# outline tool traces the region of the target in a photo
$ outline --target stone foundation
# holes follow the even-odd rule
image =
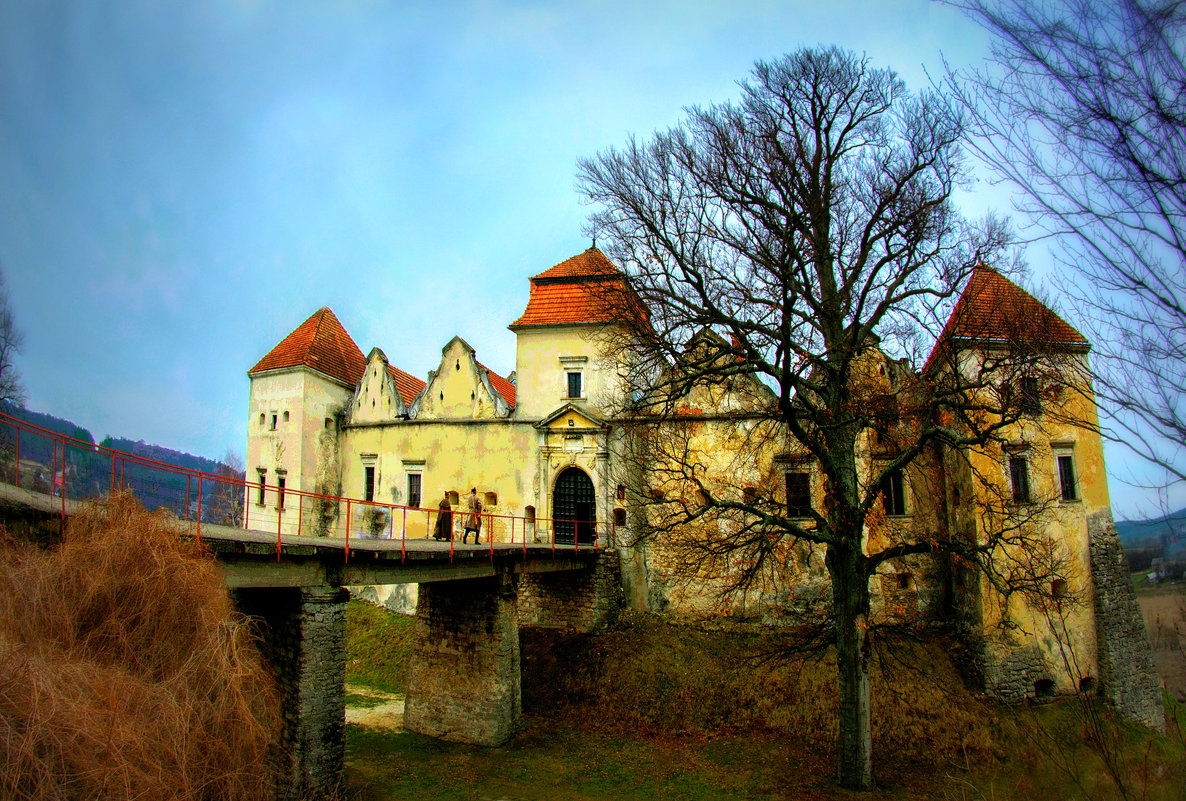
[[[1089,517],[1088,521],[1092,574],[1096,586],[1095,607],[1100,669],[1104,695],[1120,713],[1158,731],[1165,731],[1164,708],[1147,632],[1111,515],[1106,512]]]
[[[410,731],[447,740],[494,747],[503,743],[516,731],[521,715],[520,661],[516,593],[510,575],[498,577],[420,584],[405,704],[404,725]]]
[[[577,632],[595,632],[603,629],[616,621],[624,602],[619,555],[613,551],[601,552],[592,570],[562,573],[543,573],[520,576],[518,588],[518,598],[520,622],[525,627],[551,628]]]
[[[331,797],[340,783],[344,760],[344,700],[347,592],[339,588],[326,588],[239,590],[234,596],[240,611],[254,619],[265,659],[272,668],[280,689],[283,723],[281,751],[275,758],[278,777],[277,798]]]

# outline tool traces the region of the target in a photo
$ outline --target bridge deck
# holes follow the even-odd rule
[[[590,567],[599,551],[591,546],[483,542],[476,545],[417,538],[400,539],[350,538],[281,534],[178,519],[178,535],[198,538],[208,545],[217,558],[230,588],[257,587],[415,583],[491,576],[501,572],[524,573],[563,571]],[[71,517],[82,502],[29,490],[0,482],[0,501],[9,506],[23,507],[49,515]]]

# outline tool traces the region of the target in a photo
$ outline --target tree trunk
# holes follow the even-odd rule
[[[829,551],[828,560],[832,579],[836,635],[839,704],[838,781],[844,788],[865,791],[873,788],[868,638],[869,600],[868,578],[860,563],[863,557],[859,554],[846,555]]]

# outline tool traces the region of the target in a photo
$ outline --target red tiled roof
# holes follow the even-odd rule
[[[516,386],[507,379],[494,372],[484,365],[479,362],[478,367],[486,372],[494,389],[501,394],[510,407],[514,407],[516,403]]]
[[[580,324],[609,322],[622,319],[624,307],[637,309],[645,320],[646,315],[637,300],[625,295],[623,275],[602,252],[594,247],[563,262],[532,278],[528,305],[523,314],[509,326],[512,330],[522,327],[546,325]]]
[[[308,366],[353,387],[365,372],[365,360],[360,350],[331,310],[327,307],[322,307],[299,326],[270,351],[250,370],[249,374],[275,369],[298,366]]]
[[[387,370],[395,382],[397,390],[406,405],[410,405],[415,398],[426,386],[425,382],[406,372],[388,363]]]
[[[1087,344],[1087,340],[1076,330],[1050,309],[1011,281],[989,267],[977,266],[938,339],[924,367],[925,373],[937,359],[937,353],[953,339],[1035,342],[1054,344]]]
[[[619,269],[598,249],[594,246],[581,253],[566,260],[531,278],[533,282],[577,277],[622,275]]]

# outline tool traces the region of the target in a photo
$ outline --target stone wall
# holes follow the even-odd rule
[[[405,704],[404,726],[414,732],[451,741],[493,746],[502,744],[515,732],[521,716],[521,696],[518,618],[514,585],[509,575],[495,577],[420,584]]]
[[[278,785],[277,797],[283,799],[330,796],[338,787],[344,763],[344,699],[347,593],[339,588],[239,590],[234,596],[239,610],[252,618],[261,641],[264,656],[274,672],[281,694],[283,725],[281,750],[275,757]]]
[[[1038,682],[1052,681],[1052,672],[1039,649],[1033,645],[1002,648],[984,648],[981,657],[980,669],[983,674],[985,689],[1002,702],[1016,704],[1038,696]]]
[[[591,570],[573,572],[520,575],[518,587],[519,622],[525,627],[549,628],[580,632],[592,632],[602,630],[616,621],[624,602],[619,555],[614,551],[602,551]]]
[[[1164,708],[1147,632],[1110,512],[1102,512],[1088,518],[1092,573],[1096,589],[1095,606],[1100,668],[1104,695],[1120,713],[1159,731],[1164,731]]]

